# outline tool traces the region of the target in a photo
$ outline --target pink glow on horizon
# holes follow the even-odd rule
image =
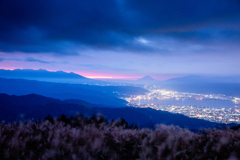
[[[166,80],[170,79],[184,77],[188,75],[159,75],[157,76],[150,76],[153,78],[157,80]]]
[[[103,74],[88,72],[73,72],[76,74],[92,79],[103,79],[101,80],[108,79],[115,79],[130,80],[135,80],[140,78],[142,77],[136,76],[137,77],[128,76],[121,74],[122,75],[118,74],[110,74],[112,73]],[[71,72],[67,71],[65,71],[69,73]]]
[[[112,80],[116,79],[121,80],[136,80],[141,78],[145,76],[146,75],[138,75],[134,77],[126,74],[110,74],[112,73],[102,74],[90,72],[73,71],[65,70],[61,70],[62,71],[67,73],[71,73],[72,72],[79,75],[83,76],[87,78],[94,79],[99,79],[104,80],[104,79],[108,80],[112,79]],[[187,75],[151,75],[153,76],[149,75],[153,78],[157,80],[167,80],[169,79],[183,77]],[[24,68],[6,67],[1,67],[0,65],[1,69],[9,70],[22,69],[30,69],[28,68]],[[60,71],[60,70],[49,69],[44,69],[51,72],[55,72]],[[42,69],[44,68],[33,68],[31,69],[36,70]]]
[[[106,79],[106,80],[110,79],[129,80],[136,80],[141,78],[145,76],[147,75],[138,75],[134,77],[133,76],[129,76],[121,74],[122,75],[116,74],[118,75],[114,74],[98,74],[87,72],[88,73],[84,72],[73,72],[76,74],[92,79],[99,79],[103,80]],[[153,78],[157,80],[166,80],[174,78],[178,78],[186,76],[187,75],[152,75],[154,76],[149,75]],[[72,71],[64,71],[69,73]]]
[[[122,77],[108,76],[84,76],[91,79],[115,79],[130,80],[135,80],[140,78],[142,77]]]
[[[120,75],[116,76],[118,75],[110,74],[98,74],[90,72],[77,72],[73,71],[61,70],[61,71],[68,73],[71,73],[72,72],[79,75],[83,76],[87,78],[94,79],[114,79],[131,80],[135,80],[140,78],[142,77],[131,77]],[[7,70],[24,69],[28,69],[30,68],[22,68],[6,67],[1,67],[1,69]],[[60,71],[60,70],[48,69],[44,69],[51,72],[55,72]],[[42,69],[44,68],[32,68],[30,69],[37,70]]]

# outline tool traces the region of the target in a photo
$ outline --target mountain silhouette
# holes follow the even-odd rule
[[[35,70],[31,69],[22,69],[8,70],[0,69],[0,73],[1,77],[14,78],[28,78],[32,77],[41,78],[72,78],[89,79],[85,77],[78,74],[72,72],[68,73],[63,71],[48,71],[44,69]]]
[[[10,70],[0,69],[0,77],[5,78],[24,79],[32,80],[36,80],[50,82],[66,83],[81,84],[103,84],[107,84],[107,82],[102,81],[98,80],[90,79],[80,75],[72,72],[68,73],[63,71],[48,71],[44,69],[35,70],[31,69],[20,69]]]
[[[135,81],[136,83],[141,84],[153,84],[159,82],[159,81],[152,78],[152,77],[148,75],[146,76],[145,76]]]
[[[175,78],[163,81],[160,81],[156,84],[163,87],[161,88],[168,90],[172,90],[180,92],[198,93],[201,94],[223,94],[227,96],[240,97],[240,81],[233,81],[233,77],[225,77],[225,79],[217,77],[218,76],[201,76],[191,75],[189,76],[182,77],[178,78]]]
[[[90,103],[97,104],[106,105],[114,107],[121,107],[126,106],[127,102],[123,99],[119,99],[119,96],[144,94],[148,91],[140,87],[126,86],[98,86],[94,85],[72,84],[45,82],[32,80],[16,79],[10,79],[0,78],[0,93],[5,93],[11,95],[19,95],[17,96],[35,93],[36,94],[48,97],[50,97],[62,100],[71,99],[75,99],[82,100],[86,101]]]
[[[18,119],[22,120],[44,118],[48,115],[55,117],[63,114],[69,117],[71,116],[75,116],[80,113],[86,116],[90,117],[94,114],[100,113],[109,120],[123,118],[130,124],[134,123],[139,127],[153,127],[157,124],[175,125],[188,128],[194,130],[201,128],[215,128],[213,127],[221,128],[225,128],[229,125],[224,125],[203,120],[200,119],[190,118],[180,114],[173,114],[168,112],[155,110],[150,108],[135,108],[131,107],[115,108],[108,108],[104,106],[100,105],[91,104],[83,101],[75,100],[67,100],[63,101],[47,97],[34,94],[19,96],[12,96],[5,94],[0,94],[0,121],[4,121],[3,120],[12,122],[18,120]]]
[[[146,76],[145,76],[137,80],[143,80],[154,81],[152,80],[157,81],[150,76],[148,75]]]

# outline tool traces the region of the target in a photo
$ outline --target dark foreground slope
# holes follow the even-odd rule
[[[213,127],[222,128],[226,128],[227,126],[222,124],[214,123],[208,121],[186,117],[186,116],[178,114],[174,114],[162,111],[159,111],[148,108],[134,108],[130,107],[116,108],[108,108],[100,105],[96,105],[88,103],[83,101],[75,100],[66,100],[62,101],[57,99],[50,98],[34,94],[27,95],[23,96],[11,96],[4,94],[0,94],[0,120],[3,120],[11,122],[16,121],[17,119],[21,120],[34,118],[37,119],[41,119],[45,117],[49,114],[55,117],[63,114],[69,117],[71,116],[75,116],[80,113],[85,115],[89,117],[95,114],[100,113],[109,120],[123,118],[131,124],[133,123],[140,127],[153,127],[157,124],[175,125],[188,128],[192,130],[196,130],[202,128],[215,128]]]
[[[86,101],[90,103],[96,104],[107,105],[113,107],[121,107],[126,105],[127,103],[125,100],[117,98],[120,96],[140,94],[144,94],[148,91],[140,87],[122,86],[101,86],[89,85],[75,84],[59,83],[45,82],[29,80],[17,79],[10,79],[0,78],[0,93],[4,93],[12,95],[24,95],[33,93],[49,97],[56,98],[61,100],[72,99],[77,99]]]
[[[155,130],[145,129],[139,129],[132,127],[128,127],[123,119],[116,121],[107,122],[102,116],[97,117],[87,118],[80,115],[75,118],[67,119],[64,115],[54,120],[49,116],[44,122],[30,122],[17,124],[17,123],[12,124],[0,123],[0,159],[4,159],[8,160],[15,159],[65,159],[101,160],[108,159],[124,160],[131,159],[157,159],[162,160],[166,159],[171,160],[181,159],[188,160],[219,159],[223,160],[232,159],[230,160],[240,159],[240,131],[229,130],[214,130],[199,134],[193,133],[188,130],[173,126],[160,125],[156,126]]]

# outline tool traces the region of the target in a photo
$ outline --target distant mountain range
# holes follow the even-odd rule
[[[91,104],[83,101],[77,100],[66,100],[62,101],[57,99],[50,98],[34,94],[19,96],[12,96],[5,94],[0,94],[0,120],[11,121],[29,119],[33,118],[36,119],[40,118],[41,119],[45,118],[48,114],[54,117],[64,114],[68,116],[75,116],[80,113],[86,116],[92,116],[93,114],[100,113],[109,120],[114,119],[124,118],[129,124],[133,123],[140,127],[152,127],[156,124],[176,125],[182,127],[188,128],[192,130],[196,130],[202,128],[215,128],[213,127],[222,128],[226,128],[228,125],[219,124],[210,122],[203,120],[191,118],[178,114],[174,114],[167,112],[154,110],[149,108],[134,108],[130,107],[116,108],[108,108],[104,106]],[[229,126],[237,126],[233,124]]]
[[[29,69],[22,69],[8,70],[0,69],[0,77],[3,78],[25,79],[31,80],[35,80],[51,82],[65,83],[82,84],[93,84],[91,85],[98,84],[107,84],[106,82],[98,80],[90,79],[80,75],[72,72],[68,73],[63,71],[49,71],[42,69],[37,70]]]
[[[90,103],[97,104],[105,105],[113,107],[123,107],[128,103],[124,100],[118,98],[120,97],[133,95],[144,94],[149,91],[139,87],[127,86],[103,86],[89,85],[60,83],[46,82],[37,81],[33,80],[13,79],[0,78],[0,93],[4,93],[12,95],[24,95],[33,93],[45,96],[59,99],[63,100],[68,99],[77,99],[86,101]]]
[[[48,71],[44,69],[35,70],[31,69],[22,69],[8,70],[0,69],[0,75],[1,77],[10,78],[19,78],[17,79],[26,78],[74,78],[85,79],[89,79],[87,78],[82,76],[74,73],[72,72],[69,73],[61,71],[55,71],[57,72],[52,71]]]
[[[206,76],[188,76],[184,77],[171,79],[164,81],[159,81],[156,85],[160,86],[164,89],[177,91],[182,92],[198,93],[205,94],[224,94],[228,96],[240,97],[240,78],[237,76],[222,77]]]
[[[159,83],[160,81],[157,80],[152,78],[152,77],[148,75],[146,76],[145,76],[139,79],[135,80],[118,80],[120,79],[112,80],[105,80],[106,82],[117,83],[121,84],[136,85],[142,85],[140,86],[147,85],[151,85]]]
[[[145,85],[150,85],[148,86],[154,85],[161,89],[171,90],[181,92],[197,93],[202,94],[223,94],[227,96],[229,96],[240,97],[240,76],[228,76],[224,77],[218,76],[205,76],[189,75],[191,76],[187,76],[179,78],[174,78],[162,81],[159,81],[154,79],[149,76],[146,76],[137,80],[133,80],[129,81],[125,80],[111,81],[112,82],[125,83],[142,86]]]
[[[109,81],[110,82],[114,85],[118,85],[114,83],[116,83],[133,85],[136,84],[140,85],[153,84],[158,82],[160,81],[156,80],[149,76],[146,76],[137,80],[106,80],[104,81],[92,79],[87,78],[78,74],[72,72],[68,73],[63,71],[48,71],[44,69],[35,70],[31,69],[22,69],[8,70],[0,69],[0,77],[3,78],[25,79],[30,80],[36,80],[50,82],[64,83],[81,84],[89,84],[94,85],[98,84],[105,85],[109,85]]]
[[[218,76],[205,76],[189,75],[191,76],[187,76],[178,78],[174,78],[162,81],[160,81],[156,80],[149,76],[146,76],[137,80],[127,81],[118,81],[118,83],[127,83],[129,84],[142,86],[145,85],[150,85],[148,86],[154,85],[161,89],[171,90],[181,92],[197,93],[202,94],[224,94],[228,96],[240,97],[240,76],[228,76],[224,77]]]

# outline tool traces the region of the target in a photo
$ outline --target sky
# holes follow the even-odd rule
[[[136,79],[148,75],[160,80],[188,75],[216,75],[221,76],[240,75],[240,0],[153,0],[149,1],[145,0],[57,0],[53,1],[45,0],[0,0],[0,69],[45,69],[51,71],[60,71],[73,72],[91,78]]]

